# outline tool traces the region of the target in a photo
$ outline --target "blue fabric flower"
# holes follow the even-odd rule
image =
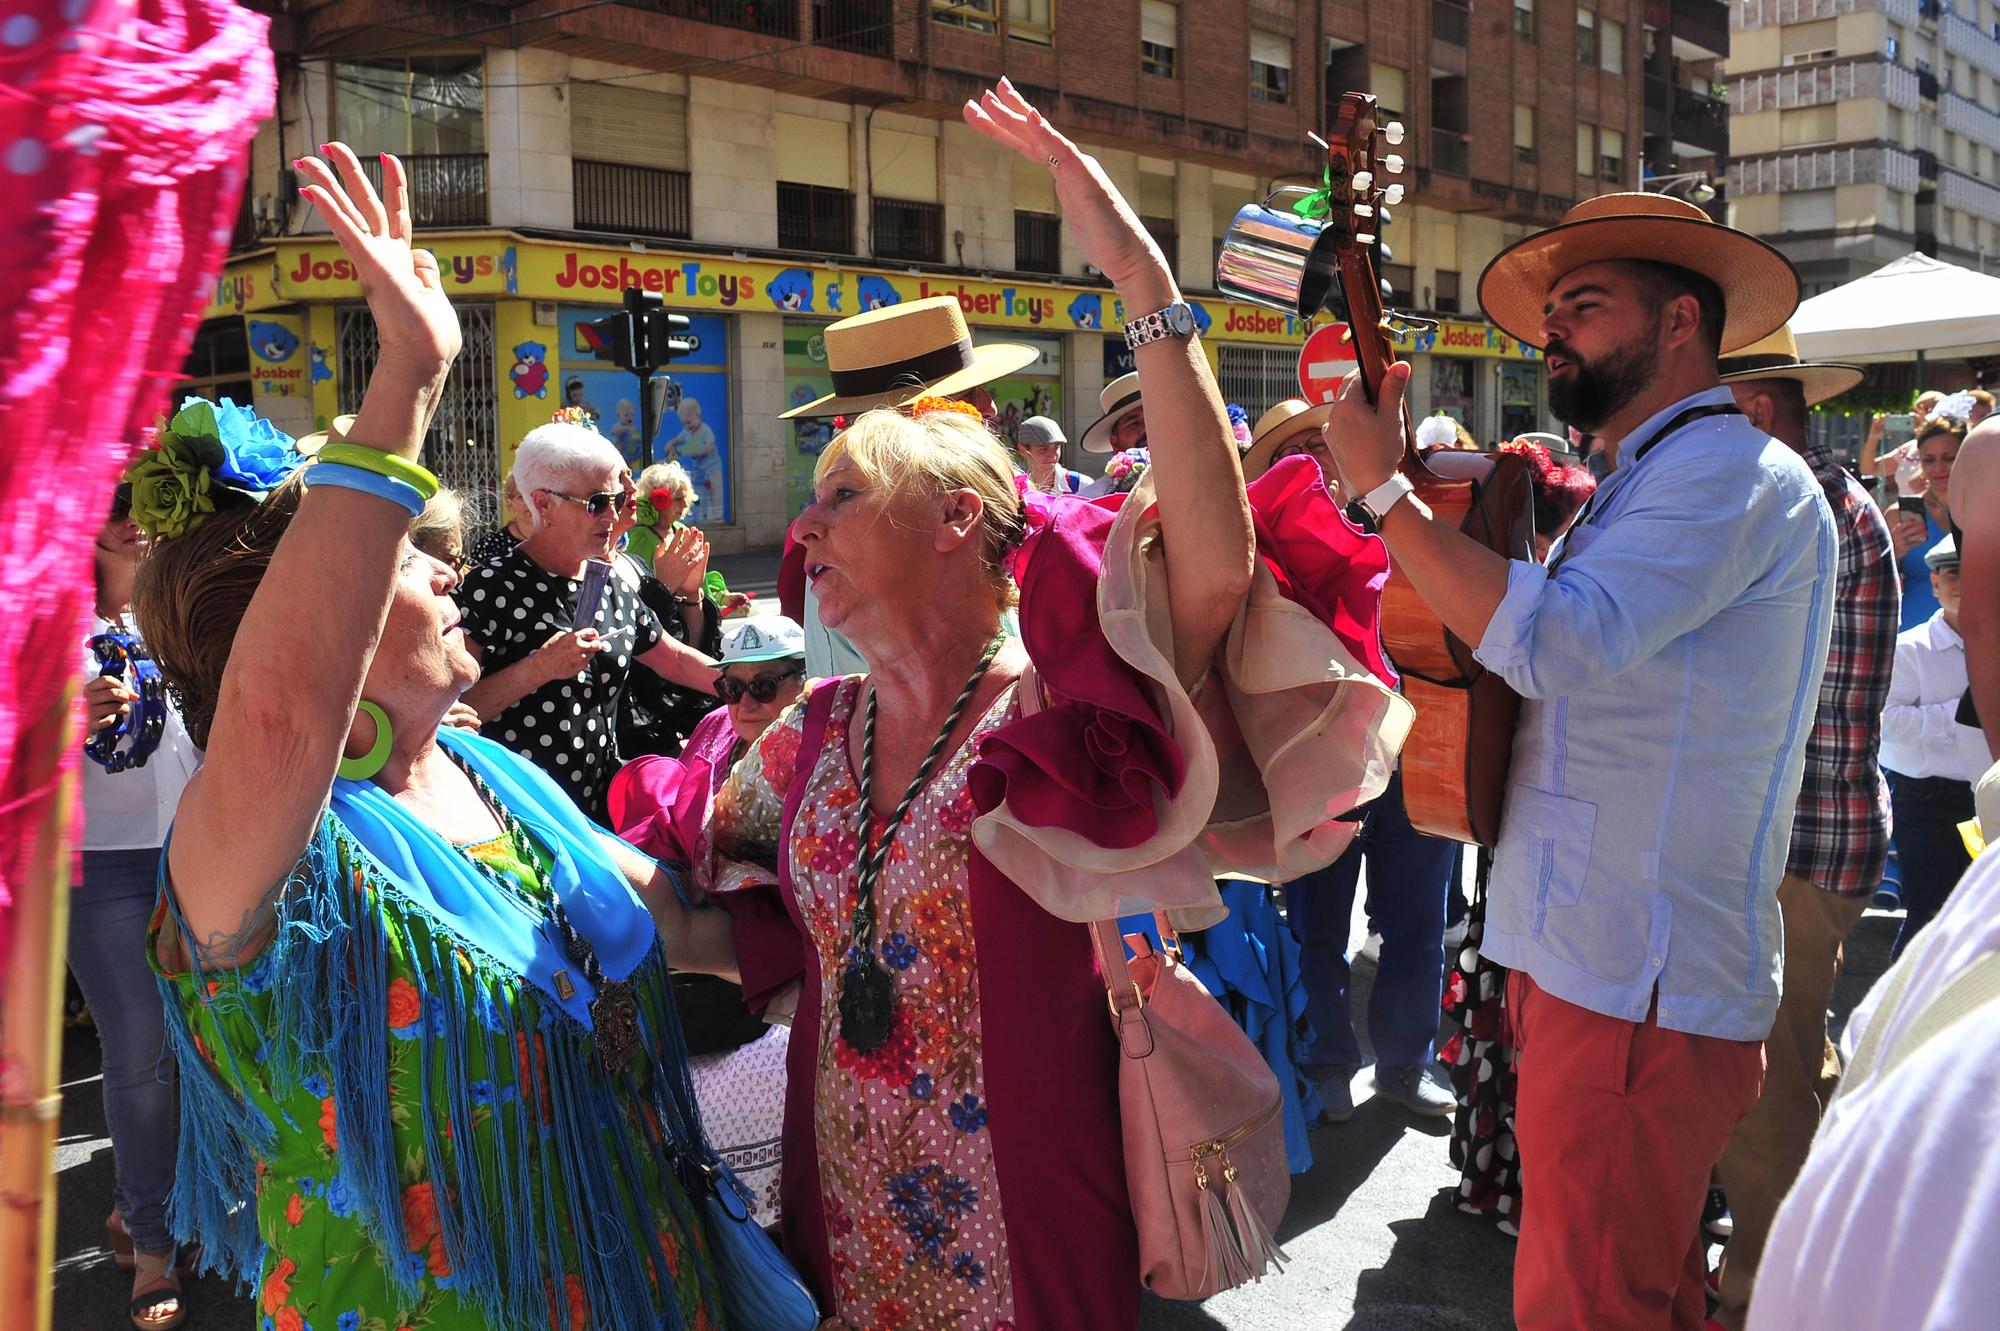
[[[940,1210],[947,1216],[959,1218],[969,1214],[977,1209],[979,1194],[977,1188],[966,1179],[956,1175],[945,1175],[934,1187],[933,1192]]]
[[[931,1075],[926,1072],[918,1072],[912,1079],[909,1085],[909,1091],[912,1097],[921,1101],[928,1101],[934,1093],[934,1084]]]
[[[494,1087],[492,1081],[485,1079],[480,1079],[472,1082],[469,1088],[471,1096],[475,1103],[481,1105],[491,1105],[494,1097]]]
[[[975,1289],[982,1283],[985,1273],[983,1264],[976,1260],[970,1252],[962,1252],[957,1255],[952,1264],[952,1275],[964,1280]]]
[[[226,455],[214,474],[235,488],[253,492],[267,492],[282,483],[303,462],[290,437],[250,410],[225,397],[216,405],[197,398],[187,399],[174,422],[175,433],[182,433],[181,422],[192,415],[189,424],[199,424],[201,414],[205,411]]]
[[[985,1126],[988,1120],[988,1115],[977,1094],[967,1093],[951,1105],[948,1112],[953,1125],[962,1132],[969,1134],[975,1133]]]
[[[337,1320],[338,1331],[358,1331],[360,1320],[358,1311],[350,1310],[340,1314]]]
[[[337,1175],[328,1182],[325,1191],[325,1198],[333,1214],[338,1217],[346,1217],[354,1211],[358,1201],[354,1193],[342,1178]]]
[[[302,1079],[301,1085],[304,1090],[316,1099],[325,1099],[330,1093],[329,1084],[323,1076],[316,1073],[309,1075]]]
[[[893,969],[899,971],[906,970],[915,963],[918,957],[918,948],[902,932],[891,934],[882,947],[883,960]]]

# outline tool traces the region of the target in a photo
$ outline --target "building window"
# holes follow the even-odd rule
[[[840,254],[852,254],[853,195],[850,191],[815,185],[778,181],[777,186],[778,242],[781,249]]]
[[[1438,270],[1435,275],[1433,310],[1439,313],[1455,314],[1460,312],[1460,274],[1455,271]]]
[[[1596,16],[1590,11],[1579,9],[1576,15],[1576,48],[1577,64],[1585,66],[1594,66],[1598,62]]]
[[[1606,18],[1599,22],[1599,67],[1608,73],[1619,74],[1624,73],[1624,26],[1622,22]]]
[[[1053,44],[1053,0],[1008,0],[1008,34],[1011,38],[1045,46]]]
[[[1177,265],[1177,227],[1175,219],[1171,216],[1141,215],[1139,219],[1147,232],[1152,236],[1170,267]]]
[[[1406,264],[1387,263],[1381,266],[1380,277],[1389,284],[1390,292],[1387,303],[1391,308],[1408,310],[1414,307],[1414,266]]]
[[[1141,0],[1141,70],[1145,73],[1167,78],[1174,78],[1177,72],[1176,55],[1178,19],[1177,6],[1164,0]]]
[[[989,35],[997,30],[995,0],[931,0],[931,16],[935,21]]]
[[[1592,177],[1596,176],[1596,150],[1595,127],[1585,122],[1578,122],[1576,126],[1576,171],[1578,175]]]
[[[1624,136],[1621,130],[1604,127],[1599,130],[1599,176],[1602,181],[1610,183],[1621,183],[1624,177]]]
[[[1518,163],[1532,163],[1536,160],[1534,110],[1533,105],[1516,103],[1513,110],[1514,157]]]
[[[216,401],[225,396],[246,404],[253,400],[253,386],[250,376],[250,356],[244,320],[231,317],[207,321],[198,332],[183,367],[183,378],[176,386],[177,394],[186,393]]]
[[[1051,274],[1060,273],[1060,216],[1051,213],[1017,210],[1015,214],[1015,268],[1021,271]]]
[[[1370,66],[1370,90],[1377,98],[1379,120],[1401,119],[1407,107],[1407,77],[1405,71],[1396,67],[1375,63]]]
[[[413,223],[417,226],[483,226],[488,221],[482,57],[477,54],[336,62],[335,68],[334,137],[401,156],[409,177]],[[363,172],[380,188],[380,160],[372,153],[362,153]]]
[[[570,83],[574,223],[578,229],[683,238],[690,234],[690,207],[685,95],[588,82]]]
[[[941,204],[889,198],[876,197],[871,200],[871,216],[874,254],[878,259],[937,263],[942,261],[943,237],[943,210]]]
[[[1252,97],[1257,100],[1281,104],[1288,102],[1291,73],[1291,43],[1289,37],[1253,30],[1250,35],[1250,88]]]
[[[1513,19],[1514,34],[1520,39],[1532,41],[1534,37],[1534,15],[1533,0],[1514,0]]]

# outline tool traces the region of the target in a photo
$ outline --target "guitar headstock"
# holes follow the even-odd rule
[[[1394,352],[1389,340],[1392,328],[1383,304],[1380,281],[1374,265],[1376,244],[1390,218],[1386,207],[1402,203],[1405,187],[1397,178],[1406,169],[1403,157],[1395,151],[1406,135],[1401,122],[1379,123],[1374,95],[1350,91],[1342,95],[1334,124],[1325,142],[1327,217],[1352,342],[1368,399],[1374,401]]]

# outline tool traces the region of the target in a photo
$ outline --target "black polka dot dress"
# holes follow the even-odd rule
[[[526,756],[554,778],[590,817],[603,821],[605,791],[619,764],[616,729],[619,701],[637,659],[658,644],[664,635],[659,619],[621,579],[608,578],[592,624],[607,644],[578,675],[544,684],[485,722],[481,732]],[[517,548],[490,557],[469,573],[458,597],[466,633],[481,649],[483,670],[490,675],[527,658],[554,634],[571,629],[581,583],[543,569]]]

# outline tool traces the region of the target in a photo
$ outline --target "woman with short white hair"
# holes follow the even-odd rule
[[[486,720],[484,733],[529,758],[546,771],[589,815],[602,820],[605,787],[617,765],[617,705],[635,661],[670,682],[707,694],[715,688],[712,658],[674,639],[624,578],[586,578],[591,561],[609,561],[618,524],[624,461],[608,439],[582,426],[558,422],[536,428],[521,441],[512,474],[529,534],[517,548],[491,558],[468,575],[461,598],[466,634],[481,662],[482,677],[464,698]]]

